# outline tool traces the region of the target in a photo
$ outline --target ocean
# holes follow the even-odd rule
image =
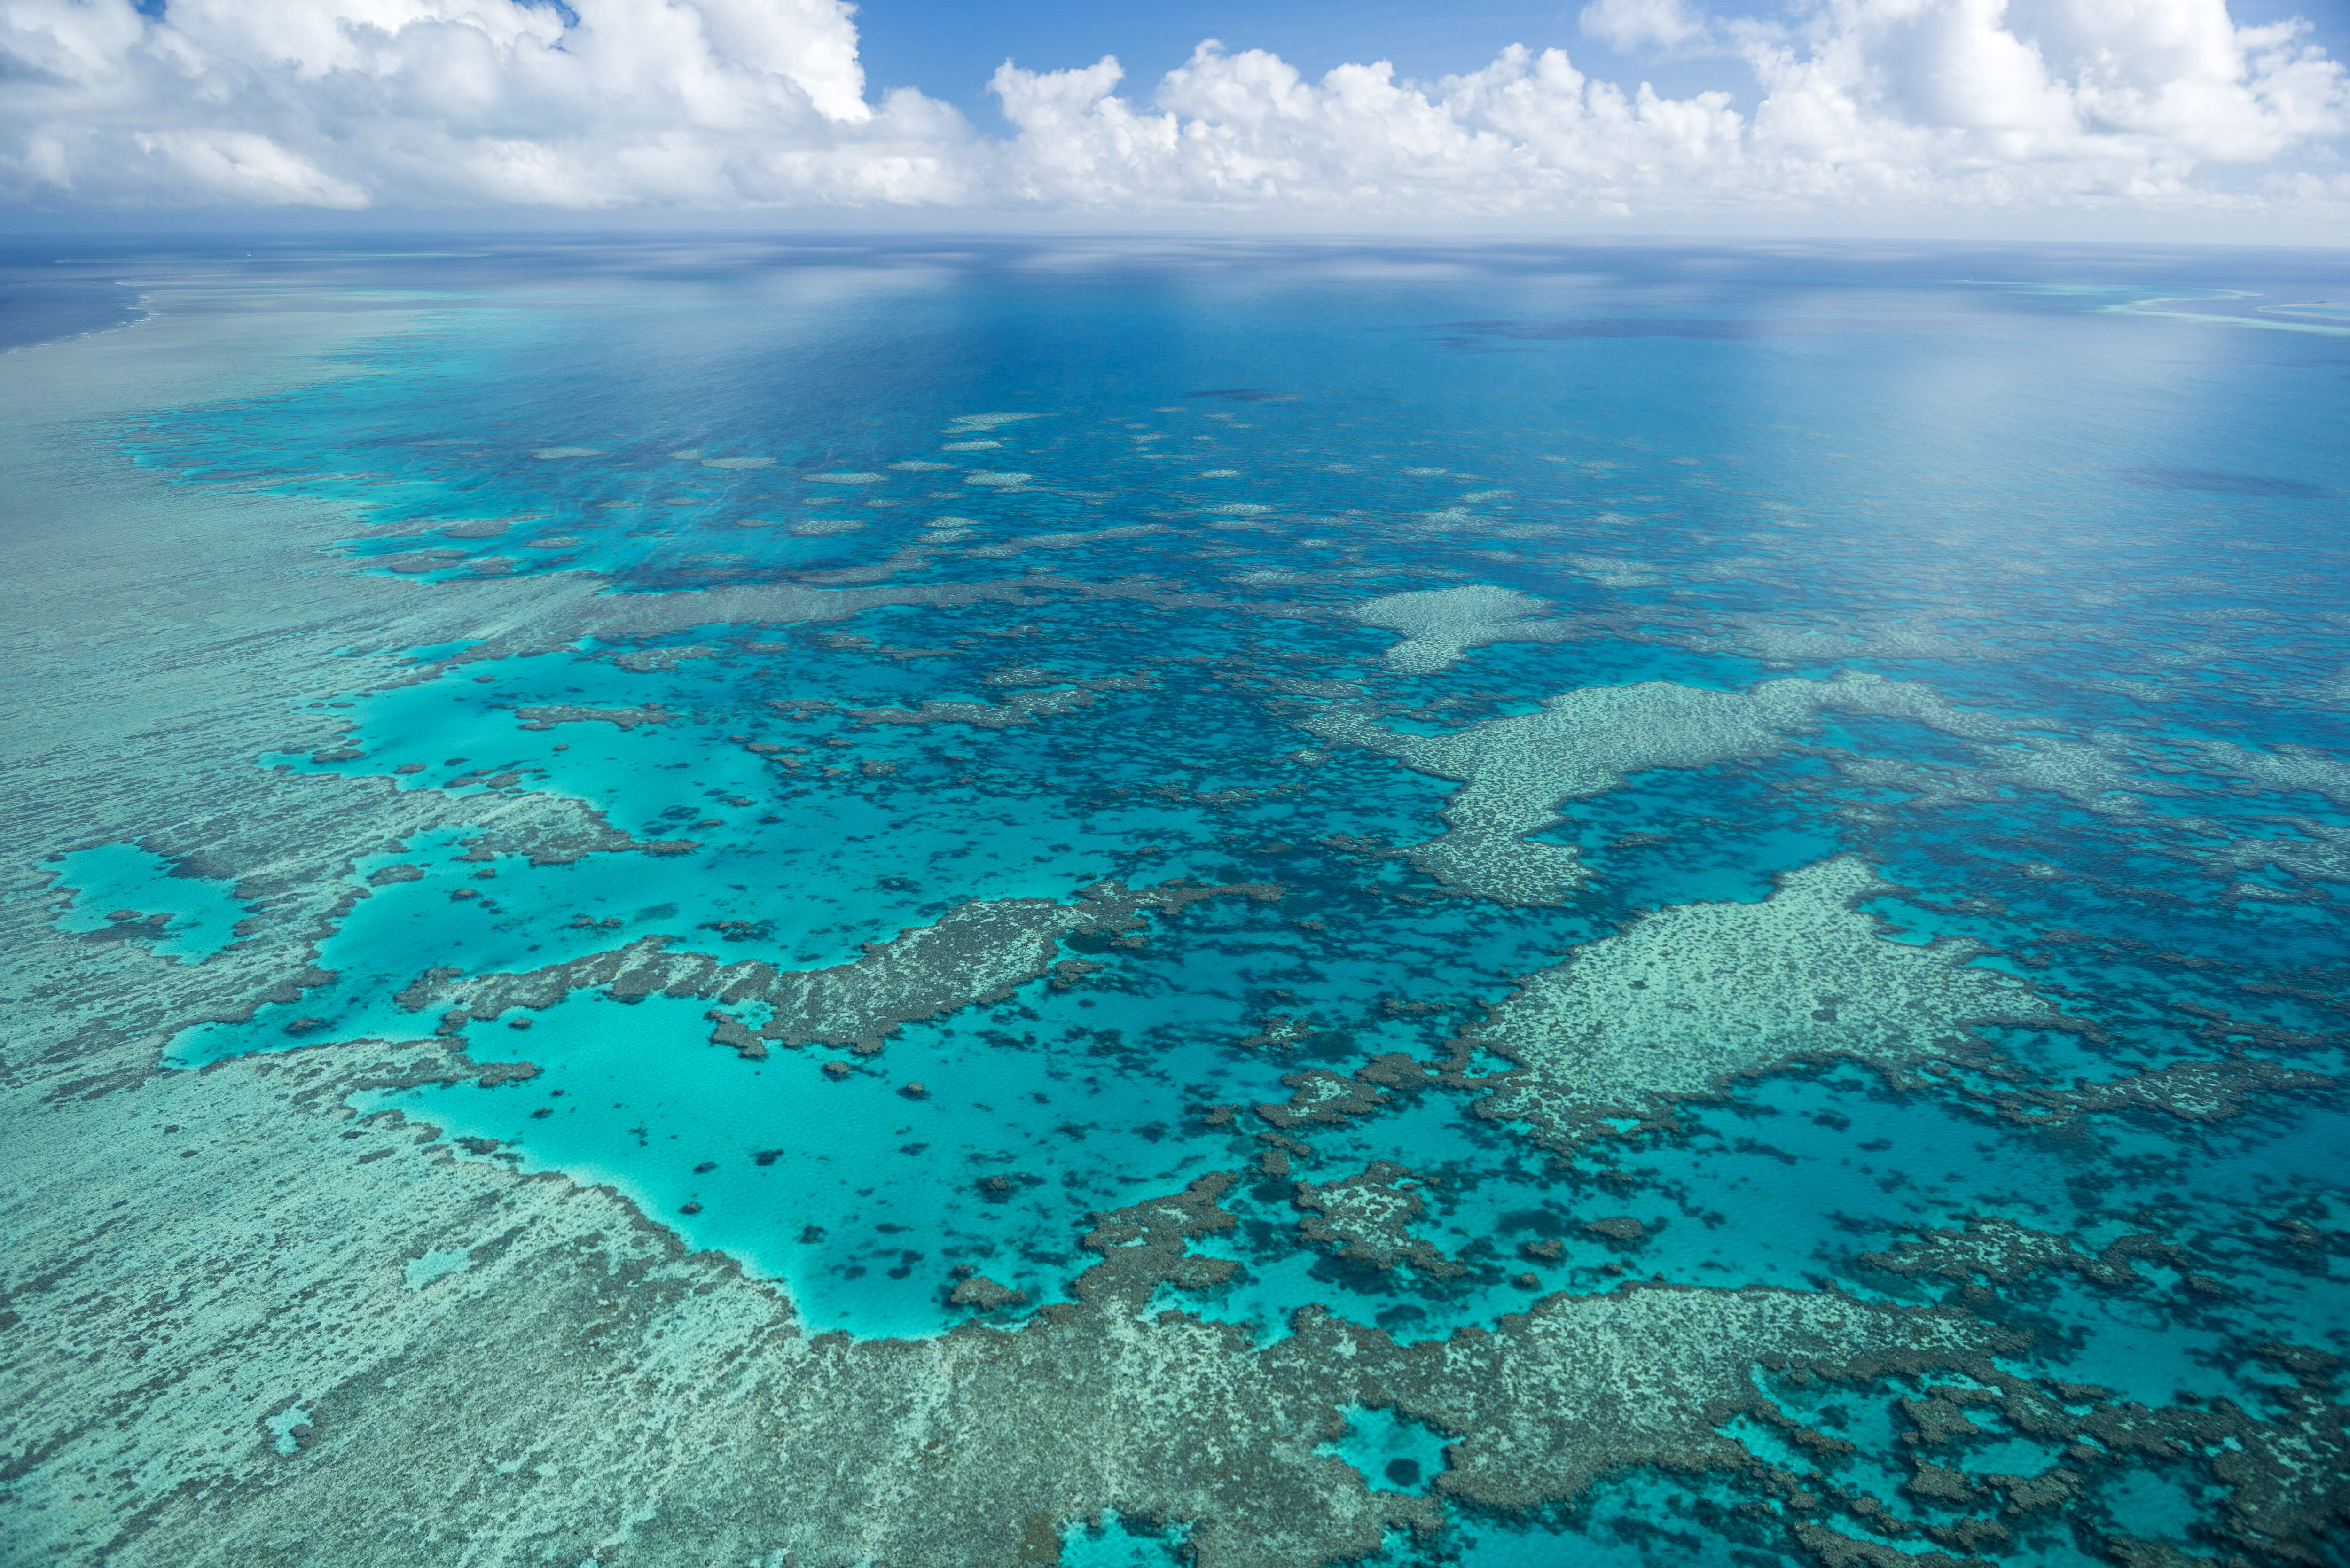
[[[15,525],[9,1016],[13,1561],[470,1562],[1648,1564],[2338,1563],[2350,1481],[2341,1394],[2350,1128],[2341,1091],[2350,898],[2350,295],[2334,253],[2047,246],[457,237],[407,244],[17,247],[0,284]]]

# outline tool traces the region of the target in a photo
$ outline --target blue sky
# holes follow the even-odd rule
[[[1089,65],[1104,54],[1116,55],[1133,76],[1154,78],[1182,62],[1200,40],[1216,36],[1232,49],[1270,49],[1315,77],[1339,64],[1388,58],[1407,76],[1430,77],[1478,69],[1507,44],[1564,47],[1575,58],[1614,63],[1623,57],[1578,30],[1575,6],[1514,2],[1431,6],[1396,0],[1290,0],[1284,4],[1253,4],[1246,0],[1174,0],[1157,5],[1086,4],[1083,0],[1017,0],[981,6],[940,0],[862,0],[858,16],[868,77],[876,87],[910,85],[972,109],[994,110],[983,84],[1006,57],[1034,70]],[[1631,67],[1659,80],[1730,88],[1747,86],[1745,72],[1719,62],[1648,62]]]
[[[868,81],[876,88],[911,85],[992,122],[997,107],[984,84],[1006,57],[1034,70],[1089,65],[1105,54],[1116,55],[1133,78],[1155,78],[1185,59],[1200,40],[1215,36],[1232,49],[1269,49],[1315,77],[1337,64],[1387,58],[1404,75],[1425,78],[1477,69],[1510,43],[1562,47],[1585,69],[1609,79],[1648,79],[1674,97],[1712,88],[1752,98],[1752,77],[1734,60],[1666,58],[1655,51],[1618,52],[1578,26],[1580,6],[1515,0],[1470,0],[1439,5],[1398,0],[1170,0],[1152,5],[1088,3],[1085,0],[1003,0],[978,5],[957,0],[859,0],[857,20]],[[2335,58],[2350,57],[2350,0],[2233,0],[2228,9],[2239,22],[2255,26],[2302,16]],[[1727,12],[1778,18],[1788,7],[1768,3],[1721,7]]]
[[[1183,1],[1144,6],[1057,0],[0,0],[0,204],[26,214],[303,212],[498,213],[682,222],[790,213],[806,223],[1461,231],[1891,234],[2350,243],[2350,0],[1815,0],[1750,7],[1734,0]]]

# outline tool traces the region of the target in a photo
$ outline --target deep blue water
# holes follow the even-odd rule
[[[2350,879],[2350,620],[2345,620],[2350,327],[2287,307],[2339,288],[2332,257],[2213,252],[865,244],[578,244],[173,260],[183,271],[430,302],[437,326],[355,349],[374,374],[258,403],[168,410],[117,431],[124,452],[190,486],[255,481],[348,511],[338,569],[437,583],[567,574],[602,597],[459,663],[465,643],[404,652],[428,678],[396,687],[358,652],[337,704],[351,754],[265,754],[249,764],[503,799],[549,791],[687,853],[459,862],[471,831],[352,850],[350,880],[412,863],[422,877],[375,886],[319,949],[332,985],[177,1037],[174,1065],[334,1039],[430,1037],[437,1018],[395,998],[422,971],[518,972],[660,935],[675,949],[799,970],[840,963],[963,902],[1194,881],[1281,883],[1279,902],[1226,897],[1151,919],[1147,946],[1065,945],[1104,968],[899,1028],[878,1055],[818,1045],[748,1059],[712,1042],[707,1000],[580,992],[467,1031],[474,1058],[537,1064],[528,1083],[385,1092],[367,1101],[496,1145],[483,1157],[611,1183],[681,1236],[785,1283],[811,1328],[921,1336],[972,1315],[948,1300],[962,1264],[1026,1293],[1000,1323],[1066,1296],[1089,1214],[1253,1163],[1284,1075],[1405,1051],[1427,1061],[1523,976],[1665,907],[1766,898],[1780,875],[1851,851],[1903,890],[1868,903],[1897,941],[1960,939],[2099,1031],[1985,1031],[2029,1084],[2057,1090],[2229,1055],[2338,1071]],[[2263,1226],[2342,1223],[2350,1145],[2332,1091],[2269,1092],[2212,1124],[2146,1109],[2085,1114],[2066,1139],[1995,1116],[1982,1081],[1895,1089],[1866,1066],[1786,1064],[1654,1130],[1556,1152],[1437,1087],[1341,1124],[1293,1127],[1323,1181],[1389,1159],[1428,1181],[1419,1232],[1468,1272],[1378,1271],[1302,1239],[1288,1179],[1238,1189],[1234,1282],[1180,1303],[1274,1337],[1309,1302],[1411,1340],[1490,1324],[1544,1289],[1606,1290],[1628,1274],[1938,1301],[1944,1290],[1862,1262],[1922,1228],[1992,1213],[2096,1247],[2144,1230],[2187,1248],[2232,1294],[2182,1303],[2163,1274],[2134,1295],[2043,1274],[1971,1303],[2040,1335],[2014,1369],[2143,1399],[2262,1398],[2262,1340],[2347,1349],[2339,1257],[2310,1276]],[[1433,839],[1456,784],[1302,726],[1345,681],[1402,735],[1444,735],[1581,688],[1658,681],[1727,693],[1844,671],[1920,685],[1991,727],[1970,735],[1884,713],[1823,711],[1773,753],[1649,768],[1558,805],[1541,842],[1578,846],[1593,877],[1561,903],[1529,907],[1449,888],[1406,858],[1357,853]],[[1475,1564],[1799,1561],[1712,1483],[1633,1475],[1541,1522],[1468,1517],[1426,1553]],[[109,846],[57,845],[76,929],[156,911],[183,962],[226,942],[234,892]],[[1574,636],[1484,644],[1427,673],[1382,663],[1398,635],[1347,613],[1370,598],[1472,585],[1519,590]],[[749,590],[965,585],[1037,576],[1024,602],[895,603],[823,621],[743,611]],[[2078,1518],[2193,1547],[2204,1506],[2155,1473],[2091,1491]],[[1006,727],[861,722],[854,713],[1113,682],[1083,705]],[[1366,1415],[1337,1450],[1384,1485],[1423,1487],[1441,1452]],[[0,343],[99,327],[99,305],[5,284]],[[1911,1517],[1889,1426],[1843,1478]],[[521,728],[517,709],[662,709],[665,721]],[[1066,1561],[1168,1561],[1166,1542],[1109,1527]],[[1636,1253],[1582,1224],[1604,1214],[1648,1227]],[[1305,1021],[1290,1046],[1243,1044],[1274,1017]],[[669,629],[634,636],[616,616],[658,603]],[[2071,1536],[2047,1529],[2033,1561],[2074,1562]]]
[[[137,319],[141,313],[135,286],[125,277],[122,259],[61,254],[59,248],[0,246],[0,351],[114,327]]]

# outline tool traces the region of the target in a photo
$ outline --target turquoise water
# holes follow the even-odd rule
[[[1058,1562],[1066,1568],[1157,1568],[1180,1563],[1183,1531],[1154,1526],[1148,1521],[1131,1521],[1113,1515],[1090,1525],[1081,1525],[1066,1532]]]
[[[134,843],[111,843],[68,852],[49,862],[57,879],[52,892],[69,900],[55,919],[60,929],[87,933],[105,932],[115,939],[135,942],[155,953],[197,963],[224,950],[236,940],[235,925],[246,913],[228,886],[199,876]]]
[[[112,432],[122,452],[182,485],[252,484],[339,508],[348,533],[321,565],[435,592],[511,579],[518,610],[476,637],[407,649],[354,627],[348,679],[301,711],[344,727],[338,745],[235,760],[338,788],[438,792],[449,826],[344,854],[349,904],[315,944],[323,983],[169,1040],[174,1068],[339,1040],[444,1041],[535,1075],[366,1092],[352,1107],[429,1123],[468,1157],[612,1187],[683,1240],[784,1283],[807,1329],[916,1339],[1070,1301],[1092,1215],[1232,1170],[1235,1230],[1192,1247],[1239,1264],[1228,1282],[1159,1300],[1277,1343],[1308,1303],[1413,1343],[1489,1327],[1548,1293],[1606,1293],[1637,1279],[1952,1304],[2035,1336],[2006,1368],[2165,1407],[2220,1397],[2270,1409],[2266,1340],[2350,1351],[2338,1245],[2312,1262],[2273,1223],[2340,1224],[2350,1131],[2330,1085],[2257,1088],[2224,1120],[2064,1095],[2213,1062],[2339,1071],[2350,855],[2342,335],[2166,315],[2159,302],[2314,286],[2291,258],[1604,251],[1045,250],[877,246],[497,249],[470,259],[316,261],[328,286],[426,290],[447,325],[358,349],[369,374],[255,404],[165,410]],[[2044,1017],[1970,1023],[1960,1066],[1925,1074],[1783,1050],[1655,1127],[1629,1116],[1574,1147],[1478,1113],[1501,1055],[1324,1121],[1262,1114],[1396,1053],[1429,1068],[1519,981],[1669,908],[1768,900],[1783,875],[1852,853],[1893,887],[1861,902],[1879,939],[1969,957],[2046,1000]],[[834,1041],[738,1050],[711,998],[578,985],[452,1025],[416,982],[538,972],[634,945],[805,975],[978,905],[1026,898],[1070,908],[1107,881],[1139,891],[1274,884],[1139,915],[1139,940],[1067,930],[1012,985],[889,1027],[877,1051]],[[1808,707],[1770,709],[1760,742],[1657,735],[1594,785],[1535,784],[1524,843],[1575,849],[1585,877],[1554,900],[1520,900],[1402,853],[1455,831],[1463,778],[1412,769],[1391,745],[1499,724],[1567,691],[1653,681],[1744,701],[1799,681]],[[1752,1475],[1626,1474],[1539,1518],[1453,1511],[1388,1560],[1502,1564],[1803,1562],[1788,1517]],[[53,847],[63,929],[109,931],[193,963],[234,941],[234,887],[122,844]],[[2120,1287],[2055,1269],[1975,1286],[1865,1259],[1988,1214],[2097,1249],[2141,1233],[2184,1251]],[[2225,1498],[2192,1467],[2119,1466],[2017,1537],[2033,1562],[2077,1560],[2064,1518],[2201,1551]],[[1413,1174],[1419,1253],[1382,1265],[1300,1233],[1296,1181],[1332,1182],[1388,1161]],[[1950,1521],[1908,1494],[1898,1383],[1814,1398],[1858,1449],[1835,1478],[1903,1521]],[[1443,1436],[1360,1407],[1329,1452],[1382,1488],[1442,1499]],[[1523,617],[1416,659],[1369,601],[1480,586],[1524,596]],[[1070,1526],[1064,1563],[1173,1562],[1172,1535]],[[1971,1474],[2040,1474],[2057,1456],[2003,1428],[1948,1451]],[[605,836],[539,855],[498,824],[552,801]],[[1780,1436],[1743,1417],[1723,1428],[1762,1462],[1797,1467]],[[1739,987],[1686,1005],[1742,1031]],[[427,1292],[466,1263],[431,1252],[406,1277]],[[953,1298],[973,1273],[1019,1294],[996,1305]],[[1900,699],[1833,706],[1863,675]]]
[[[1341,1413],[1347,1426],[1342,1437],[1316,1450],[1340,1459],[1359,1470],[1371,1490],[1424,1494],[1445,1466],[1446,1437],[1420,1423],[1399,1417],[1394,1411],[1351,1407]]]

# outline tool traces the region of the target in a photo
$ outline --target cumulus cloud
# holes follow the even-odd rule
[[[1008,193],[1033,202],[1092,210],[1141,205],[1248,207],[1292,211],[1512,213],[1578,208],[1621,210],[1637,192],[1685,199],[1733,187],[1744,122],[1721,92],[1668,100],[1643,85],[1635,94],[1584,78],[1561,52],[1510,47],[1488,68],[1425,87],[1398,80],[1389,66],[1341,66],[1313,83],[1279,57],[1257,50],[1228,55],[1211,41],[1160,82],[1154,112],[1139,111],[1112,92],[1118,72],[1110,59],[1085,71],[1035,75],[1006,65],[993,82],[1018,134],[1006,158]]]
[[[124,205],[283,204],[471,206],[518,203],[571,207],[938,201],[961,191],[948,166],[969,136],[959,114],[912,93],[868,105],[849,7],[835,0],[586,0],[575,10],[511,0],[174,0],[151,18],[125,0],[0,0],[0,169],[16,199]]]
[[[2298,22],[2240,27],[2220,0],[1821,0],[1792,22],[1710,16],[1685,0],[1596,0],[1581,13],[1586,32],[1624,51],[1708,51],[1742,58],[1755,82],[1745,106],[1724,91],[1676,98],[1588,78],[1562,51],[1510,47],[1482,70],[1426,82],[1400,78],[1387,63],[1342,66],[1314,80],[1274,55],[1204,45],[1146,94],[1127,93],[1117,60],[1052,72],[1004,65],[992,81],[1014,135],[982,137],[951,108],[909,89],[868,101],[849,5],[831,0],[174,0],[151,17],[124,0],[0,0],[0,198],[49,206],[756,207],[992,206],[1076,212],[1498,216],[1902,205],[2317,210],[2350,199],[2334,147],[2350,118],[2345,74]]]
[[[1580,11],[1579,22],[1582,31],[1627,54],[1686,47],[1708,37],[1708,18],[1690,6],[1686,0],[1599,0]]]

